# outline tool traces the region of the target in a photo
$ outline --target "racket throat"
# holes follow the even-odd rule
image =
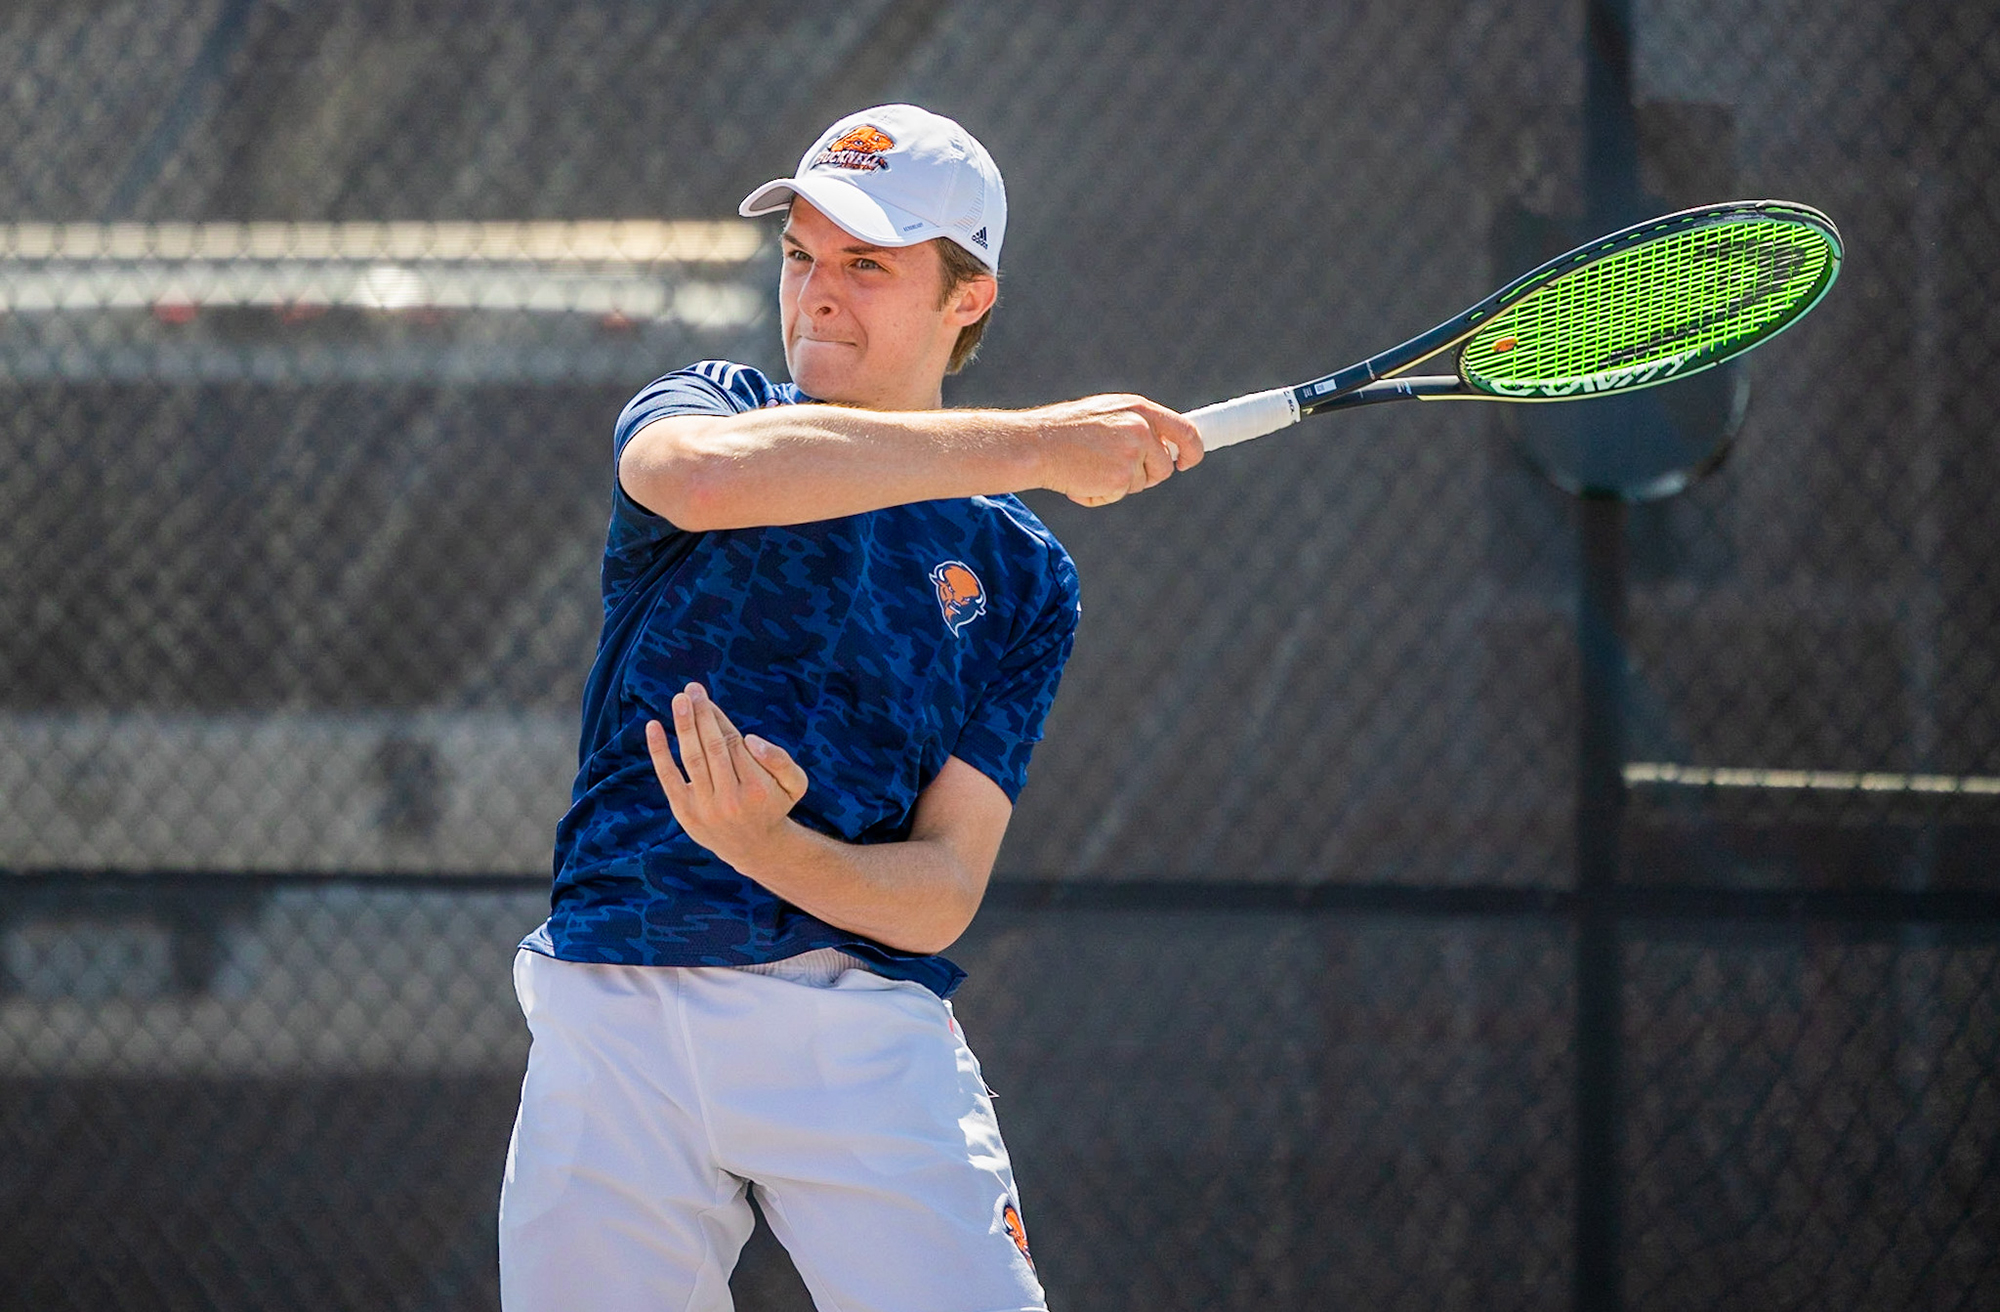
[[[1469,400],[1470,394],[1463,381],[1457,375],[1416,375],[1379,380],[1313,403],[1306,408],[1306,413],[1313,414],[1374,404],[1411,399],[1430,400],[1456,398]]]

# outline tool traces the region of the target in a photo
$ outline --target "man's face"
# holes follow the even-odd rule
[[[958,330],[984,312],[983,304],[973,313],[966,297],[954,294],[951,305],[940,306],[944,270],[932,242],[904,248],[878,248],[848,234],[802,198],[793,201],[783,235],[783,269],[780,285],[781,324],[787,362],[793,382],[808,395],[825,401],[877,409],[922,409],[940,406],[942,380]]]

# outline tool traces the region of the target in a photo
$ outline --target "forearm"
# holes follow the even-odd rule
[[[788,818],[808,789],[809,778],[787,751],[754,735],[743,737],[697,682],[673,697],[672,714],[682,759],[675,761],[663,723],[646,724],[647,747],[673,814],[688,836],[749,879],[826,922],[901,950],[926,954],[941,951],[960,935],[976,913],[1010,816],[1013,802],[999,785],[956,757],[948,757],[941,771],[917,796],[908,841],[858,846],[821,835]]]
[[[683,528],[705,530],[802,523],[928,500],[1015,492],[1042,485],[1041,428],[1023,412],[972,410],[880,412],[825,405],[799,405],[764,409],[727,417],[687,417],[658,421],[628,444],[618,472],[627,494]]]
[[[928,954],[941,951],[961,935],[970,922],[984,893],[986,874],[969,870],[956,850],[944,840],[929,839],[862,845],[844,843],[788,821],[777,839],[764,850],[738,857],[738,871],[787,901],[827,923],[903,951]]]

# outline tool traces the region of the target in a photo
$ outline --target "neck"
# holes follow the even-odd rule
[[[942,374],[926,381],[915,383],[909,387],[883,391],[864,396],[819,396],[802,387],[815,401],[854,408],[889,412],[935,410],[944,408],[942,392]]]

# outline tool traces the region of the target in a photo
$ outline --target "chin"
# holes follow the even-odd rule
[[[792,372],[792,380],[804,394],[832,402],[843,400],[854,388],[854,368],[841,368],[852,365],[852,360],[828,360],[829,349],[810,347],[786,353],[786,368]]]
[[[805,358],[787,360],[793,383],[803,392],[821,401],[838,404],[861,404],[864,388],[858,385],[857,371],[851,368],[843,368],[832,362]]]

